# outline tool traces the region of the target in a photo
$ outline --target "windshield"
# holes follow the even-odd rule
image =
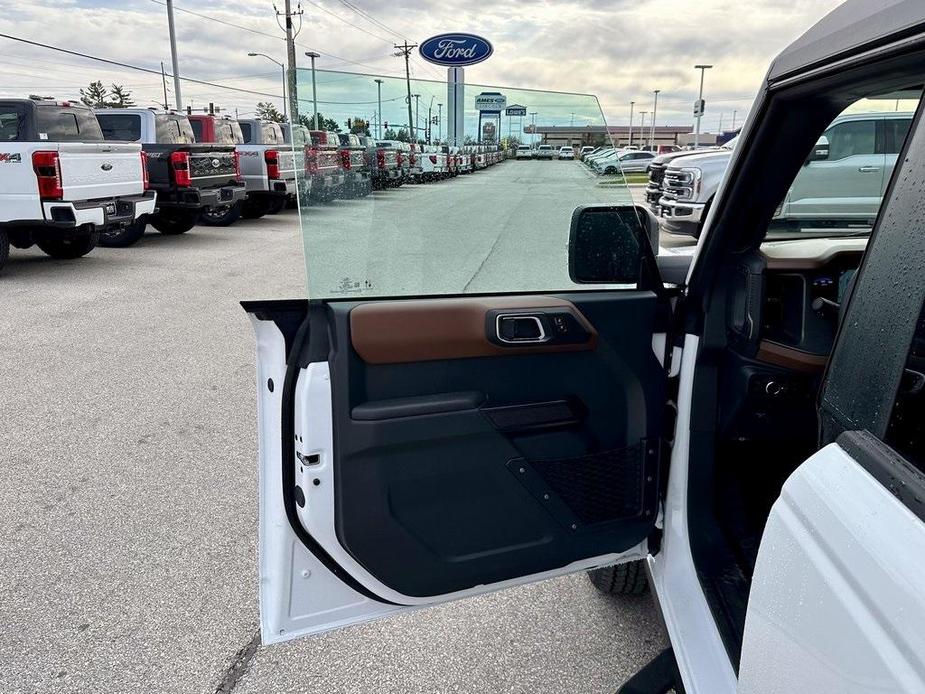
[[[326,150],[321,133],[312,132],[312,144],[306,150],[306,175],[298,182],[304,204],[300,207],[309,297],[393,296],[589,289],[588,285],[576,285],[569,279],[567,249],[573,211],[580,205],[634,203],[621,171],[594,169],[580,160],[552,155],[561,149],[613,145],[598,99],[592,95],[469,84],[458,88],[458,109],[447,106],[453,94],[446,81],[411,79],[410,86],[401,78],[318,70],[315,74],[320,131],[370,135],[364,167],[346,153]],[[305,122],[313,122],[312,70],[298,70],[299,109]],[[548,154],[514,161],[515,153],[525,150]],[[507,116],[504,103],[526,106]],[[459,148],[459,155],[448,154],[451,148]]]

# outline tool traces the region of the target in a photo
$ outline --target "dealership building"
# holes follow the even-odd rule
[[[612,142],[616,146],[624,146],[633,145],[640,146],[649,144],[652,131],[650,127],[633,127],[631,134],[630,126],[551,126],[535,125],[525,125],[524,130],[526,135],[535,134],[542,138],[541,142],[555,146],[583,146],[587,145],[598,146]],[[654,145],[674,145],[683,146],[693,142],[692,125],[675,126],[665,125],[654,127]],[[701,133],[699,140],[701,145],[714,145],[717,141],[717,134]],[[524,140],[529,143],[529,137]]]

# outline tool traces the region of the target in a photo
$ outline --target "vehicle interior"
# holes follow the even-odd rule
[[[702,335],[695,375],[690,457],[689,518],[693,556],[699,577],[733,665],[738,669],[750,584],[765,523],[786,479],[802,462],[830,441],[821,439],[816,402],[832,349],[864,255],[869,231],[804,228],[782,239],[767,233],[771,219],[821,133],[836,116],[860,102],[868,104],[881,100],[884,111],[913,106],[917,115],[921,86],[914,66],[922,54],[892,56],[852,68],[818,69],[811,79],[797,80],[770,90],[750,137],[747,157],[734,158],[726,175],[727,186],[691,282],[705,281],[690,297],[693,306],[702,306],[703,325],[686,327]]]

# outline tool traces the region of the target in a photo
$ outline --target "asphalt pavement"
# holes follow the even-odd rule
[[[4,483],[0,489],[0,648],[0,692],[608,692],[664,647],[665,638],[650,598],[615,600],[598,594],[582,574],[488,595],[279,646],[262,647],[257,640],[256,517],[257,512],[254,341],[239,300],[304,297],[305,275],[299,219],[294,211],[221,229],[199,227],[182,236],[166,237],[150,232],[132,249],[99,249],[77,262],[54,261],[35,250],[14,250],[0,280],[4,308],[0,317],[0,389]],[[305,219],[333,237],[345,234],[325,221],[348,209],[359,216],[399,195],[439,217],[448,200],[483,185],[517,195],[508,178],[530,174],[544,178],[555,170],[586,176],[575,162],[508,162],[472,177],[376,194],[374,200],[342,201],[305,211]],[[495,235],[476,233],[469,254],[446,267],[456,283],[471,276],[470,288],[487,287],[506,274],[494,266],[491,249],[513,244],[499,224]],[[446,241],[438,226],[418,226],[421,248],[440,249]],[[334,241],[327,241],[323,279],[360,273],[333,264]]]

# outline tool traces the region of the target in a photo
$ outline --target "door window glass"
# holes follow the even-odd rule
[[[829,160],[835,161],[856,155],[873,154],[875,150],[876,130],[876,120],[859,120],[838,124],[825,133],[829,141]]]
[[[242,134],[244,143],[249,144],[252,142],[252,128],[250,123],[243,122],[239,124],[241,129]]]
[[[897,154],[900,152],[907,135],[911,126],[911,118],[888,118],[883,121],[883,143],[882,148],[885,154]]]
[[[0,109],[0,142],[9,142],[18,141],[25,137],[23,111],[18,108],[11,108],[8,107]]]
[[[324,116],[305,153],[305,176],[299,178],[300,194],[314,204],[300,206],[308,289],[310,298],[432,295],[599,289],[601,285],[576,285],[569,277],[568,246],[572,215],[576,207],[590,204],[631,205],[635,202],[621,174],[608,176],[606,181],[581,162],[551,162],[560,145],[542,144],[573,123],[581,122],[584,133],[575,145],[606,146],[613,145],[597,96],[467,84],[459,90],[456,109],[449,104],[446,80],[411,79],[411,104],[407,101],[408,85],[404,79],[316,70],[317,98]],[[337,134],[358,130],[375,141],[367,148],[366,167],[359,168],[336,150]],[[469,169],[452,176],[438,156],[436,146],[472,148]],[[475,98],[484,93],[527,106],[529,116],[506,115],[504,110],[478,110],[496,104]],[[543,157],[527,161],[508,161],[520,145],[537,147]],[[311,69],[297,72],[300,94],[313,94]],[[312,124],[311,102],[303,102],[301,121]],[[345,190],[350,190],[350,204],[332,203]],[[369,186],[375,186],[378,192],[366,195]],[[410,142],[422,146],[411,151]]]
[[[194,135],[196,142],[204,142],[204,133],[203,122],[198,119],[191,119],[190,122]]]

